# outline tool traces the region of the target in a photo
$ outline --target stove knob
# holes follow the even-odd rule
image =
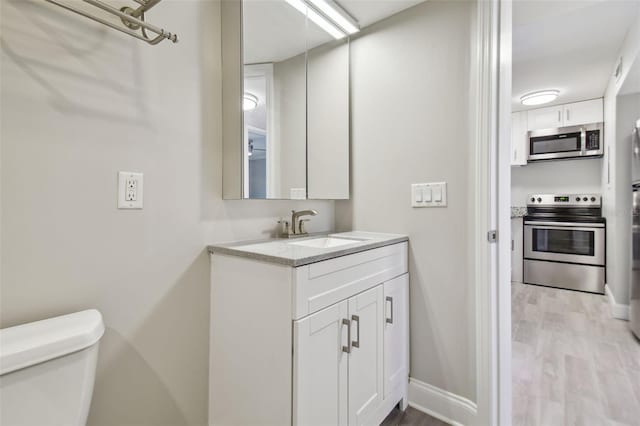
[[[537,199],[538,202],[542,202],[542,199],[541,198],[537,198]]]
[[[588,199],[589,198],[585,197],[584,196],[583,201],[587,202],[585,201],[588,201]]]
[[[591,201],[594,202],[596,201],[596,198],[595,197],[591,197]]]
[[[578,202],[582,200],[581,199],[580,197],[576,197],[576,201]]]
[[[531,202],[535,202],[535,198],[532,197],[531,200]]]

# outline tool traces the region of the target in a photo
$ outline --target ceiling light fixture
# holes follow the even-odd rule
[[[243,111],[247,111],[252,110],[256,108],[258,104],[258,97],[250,93],[246,92],[245,92],[243,96]]]
[[[332,0],[307,0],[308,2],[344,31],[349,34],[353,34],[359,32],[360,30],[359,26],[356,20],[338,4]]]
[[[302,0],[285,0],[288,4],[310,19],[313,22],[336,39],[344,38],[347,35],[335,25],[322,15],[321,15],[312,8],[308,6],[306,2]]]
[[[551,102],[555,100],[559,96],[559,91],[554,89],[549,90],[545,90],[533,92],[523,95],[520,99],[521,103],[528,106],[539,105]]]

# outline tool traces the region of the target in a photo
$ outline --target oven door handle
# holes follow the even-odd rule
[[[588,223],[566,222],[555,222],[533,221],[525,221],[523,225],[534,226],[549,226],[553,227],[570,229],[575,228],[605,228],[605,223]]]

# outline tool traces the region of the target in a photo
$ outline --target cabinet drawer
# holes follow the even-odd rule
[[[293,319],[299,319],[321,309],[407,272],[408,268],[408,244],[404,242],[324,261],[300,267],[293,269]]]

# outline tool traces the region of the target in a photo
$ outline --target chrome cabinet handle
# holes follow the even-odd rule
[[[561,112],[559,109],[558,114],[558,122],[561,122],[562,118],[561,116]]]
[[[566,120],[569,121],[570,119],[570,111],[568,108],[566,111]]]
[[[347,346],[342,346],[342,351],[346,353],[351,353],[350,342],[351,344],[351,321],[347,319],[342,319],[342,326],[346,325],[347,327],[348,334],[347,335]]]
[[[391,314],[390,318],[386,318],[386,323],[393,324],[393,316],[394,318],[393,311],[393,298],[389,296],[387,296],[386,299],[387,302],[390,302],[390,308],[391,306],[390,314]]]
[[[357,334],[357,340],[353,340],[351,344],[352,344],[353,347],[359,348],[360,346],[360,323],[359,316],[356,315],[352,315],[351,320],[357,324],[356,328]]]

